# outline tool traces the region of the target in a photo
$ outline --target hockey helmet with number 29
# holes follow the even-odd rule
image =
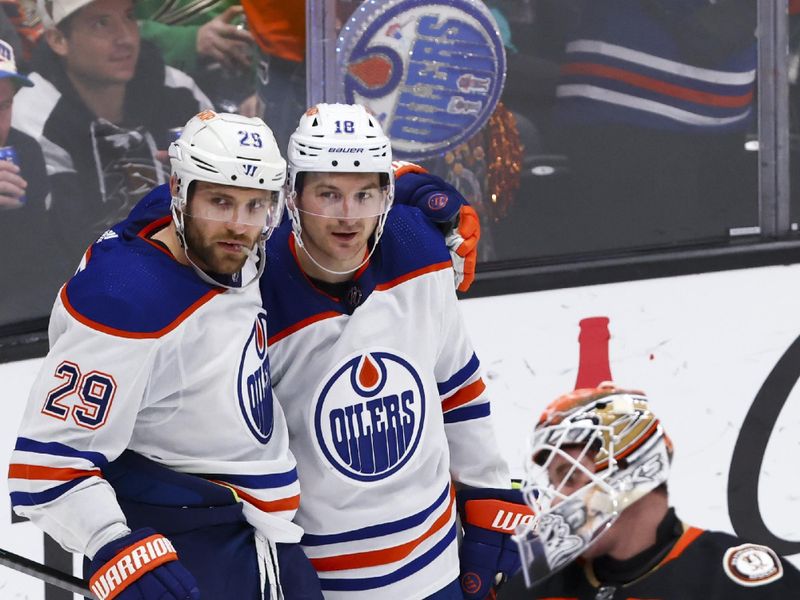
[[[280,222],[283,205],[283,194],[286,172],[286,163],[281,155],[272,132],[262,120],[229,113],[218,113],[208,110],[193,117],[186,125],[178,139],[170,145],[169,152],[173,175],[176,185],[172,200],[173,211],[179,213],[177,218],[187,210],[189,187],[195,180],[268,191],[266,218],[263,224],[263,232],[265,240]],[[183,233],[183,222],[181,217],[176,223],[179,232]]]
[[[280,223],[283,209],[286,172],[286,162],[281,155],[272,132],[262,120],[229,113],[217,113],[207,109],[189,120],[178,139],[169,146],[169,153],[172,170],[171,184],[172,192],[171,209],[178,236],[182,244],[186,246],[184,217],[187,213],[190,187],[193,182],[200,181],[267,191],[266,204],[258,213],[258,221],[249,224],[262,226],[261,238],[257,246],[257,252],[262,255],[259,264],[259,277],[266,262],[263,258],[265,241]],[[207,275],[195,267],[202,278],[207,280]]]

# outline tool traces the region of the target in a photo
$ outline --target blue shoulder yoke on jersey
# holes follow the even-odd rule
[[[66,308],[75,319],[95,329],[123,337],[159,337],[171,330],[196,309],[223,290],[201,280],[192,269],[177,262],[168,252],[146,238],[147,233],[169,223],[169,208],[170,196],[168,186],[164,185],[154,189],[135,206],[127,219],[117,224],[90,247],[86,267],[75,274],[62,289],[61,296]]]
[[[362,304],[374,290],[382,291],[426,273],[452,267],[450,257],[441,233],[432,222],[415,207],[396,205],[389,212],[382,237],[367,266],[353,279],[361,294]],[[342,299],[334,298],[314,288],[302,271],[291,251],[289,240],[292,235],[291,223],[285,222],[274,233],[268,242],[266,271],[261,280],[261,292],[268,316],[271,339],[283,337],[283,333],[320,318],[350,313]]]

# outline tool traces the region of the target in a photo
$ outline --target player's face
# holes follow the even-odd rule
[[[190,255],[200,269],[221,274],[232,274],[241,270],[248,256],[246,250],[252,250],[257,242],[266,223],[266,216],[263,223],[257,225],[249,224],[247,216],[253,214],[253,207],[266,205],[268,196],[268,191],[198,181],[194,185],[185,216],[185,236]],[[216,215],[218,214],[230,214],[230,220],[218,220],[197,215]]]
[[[58,32],[48,39],[53,50],[64,59],[67,71],[72,78],[87,86],[97,86],[126,83],[132,79],[138,58],[140,46],[139,28],[134,13],[134,0],[95,0],[69,17],[68,30],[65,35]]]
[[[358,267],[364,259],[369,239],[375,230],[379,217],[385,209],[385,193],[380,187],[380,179],[377,173],[311,173],[305,175],[302,194],[296,201],[299,209],[302,228],[302,239],[306,249],[322,266],[335,271],[346,271]]]
[[[592,482],[591,477],[584,471],[574,468],[574,461],[570,461],[561,456],[556,456],[548,467],[548,475],[551,485],[558,486],[563,495],[568,496],[577,492]],[[621,530],[615,525],[603,532],[581,555],[585,559],[592,559],[607,554],[610,548],[614,545]],[[580,457],[579,463],[590,473],[596,472],[596,466],[594,461],[595,453],[591,451]],[[577,461],[583,450],[583,446],[563,446],[562,450]],[[554,500],[553,505],[559,504],[559,500]]]
[[[548,477],[551,485],[557,488],[562,495],[569,496],[590,483],[591,479],[587,473],[575,466],[575,462],[581,454],[583,448],[579,446],[563,446],[562,451],[572,457],[572,461],[561,455],[556,455],[548,466]],[[579,463],[592,474],[595,470],[594,453],[589,452],[581,456]],[[557,499],[553,504],[558,504]]]

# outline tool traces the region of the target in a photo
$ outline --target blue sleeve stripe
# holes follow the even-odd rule
[[[479,370],[480,362],[475,353],[474,352],[468,363],[448,379],[447,381],[437,384],[440,397],[443,396],[450,392],[463,384]]]
[[[454,523],[446,535],[426,552],[402,567],[390,573],[380,576],[364,578],[349,578],[337,579],[320,577],[321,588],[325,590],[338,591],[361,591],[379,588],[394,583],[410,576],[425,567],[445,551],[456,538],[456,524]]]
[[[444,423],[447,424],[476,419],[489,416],[491,411],[490,410],[490,402],[486,402],[479,404],[455,409],[444,414]]]
[[[262,475],[242,475],[220,474],[203,474],[199,476],[211,480],[216,480],[240,487],[251,489],[261,489],[285,487],[294,483],[298,480],[297,470],[294,468],[288,472]]]
[[[10,495],[12,506],[31,506],[44,504],[54,500],[87,479],[89,477],[84,477],[72,480],[41,492],[34,493],[26,492],[11,492]]]
[[[102,469],[109,463],[104,455],[98,452],[80,451],[69,446],[56,442],[40,442],[29,438],[19,437],[16,443],[15,450],[19,451],[73,458],[77,458],[89,461],[96,466]]]
[[[434,512],[447,502],[450,489],[449,483],[431,506],[413,515],[391,522],[374,525],[355,530],[335,534],[321,535],[310,534],[306,533],[301,540],[301,545],[312,546],[318,546],[367,539],[395,533],[406,530],[421,524]]]

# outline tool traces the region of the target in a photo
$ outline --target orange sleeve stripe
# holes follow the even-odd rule
[[[176,328],[193,313],[207,302],[225,290],[221,288],[217,288],[210,290],[191,305],[179,315],[169,324],[165,327],[157,331],[151,332],[134,332],[118,329],[104,325],[86,317],[80,313],[70,304],[66,290],[68,286],[63,286],[60,293],[62,302],[66,309],[75,320],[90,328],[113,336],[132,339],[157,339],[168,333]]]
[[[235,491],[238,496],[254,506],[265,512],[276,512],[294,510],[299,509],[300,499],[300,495],[269,501],[265,500],[261,500],[243,491],[239,487],[227,486]],[[215,482],[224,485],[228,485],[223,482]]]
[[[324,572],[371,567],[388,564],[402,560],[408,556],[423,542],[446,526],[451,519],[455,497],[451,487],[451,496],[446,510],[434,521],[429,529],[419,537],[406,543],[384,549],[329,557],[309,559],[316,570]]]
[[[583,74],[595,77],[619,81],[632,86],[690,102],[707,106],[733,108],[744,108],[752,102],[753,96],[752,91],[736,96],[729,96],[704,92],[678,85],[670,84],[651,77],[641,75],[622,69],[601,64],[587,63],[570,63],[561,68],[562,73],[569,75]]]
[[[376,291],[385,291],[405,282],[428,273],[434,272],[448,268],[452,266],[452,262],[448,260],[443,262],[432,264],[426,267],[408,273],[388,282],[376,285],[375,288]]]
[[[673,560],[679,557],[685,549],[699,537],[705,530],[694,527],[689,527],[679,539],[667,556],[663,559],[659,565],[660,567]]]
[[[102,477],[102,472],[98,469],[84,470],[69,468],[60,468],[21,464],[12,464],[9,466],[8,479],[15,479],[41,480],[62,481],[69,481],[80,478],[93,476]]]
[[[463,405],[479,397],[484,391],[486,387],[482,377],[472,383],[462,388],[442,402],[442,410],[445,412]]]

